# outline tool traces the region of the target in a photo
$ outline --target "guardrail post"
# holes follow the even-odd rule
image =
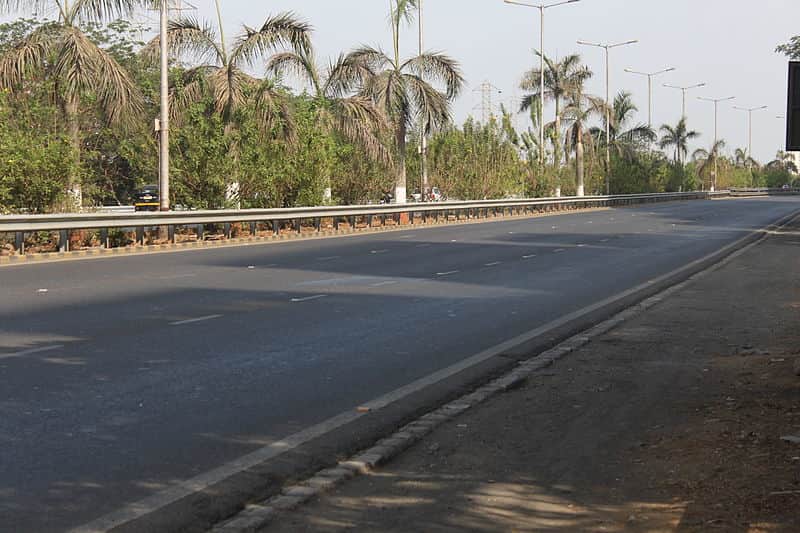
[[[101,247],[104,248],[109,248],[109,232],[107,228],[102,228],[100,231],[100,237]]]
[[[280,236],[281,222],[280,220],[273,220],[272,222],[272,226],[273,234],[276,236]]]
[[[339,221],[338,217],[333,217],[333,227],[335,231],[338,231],[339,229]]]
[[[139,226],[135,228],[135,236],[136,244],[139,244],[144,245],[144,227]]]
[[[24,255],[25,253],[24,232],[15,232],[15,249],[20,255]]]
[[[318,234],[321,230],[321,218],[318,217],[314,219],[314,224],[315,230]]]
[[[197,226],[196,224],[196,229],[197,241],[203,241],[204,239],[204,225],[202,224],[198,224]]]
[[[410,213],[409,211],[409,220],[411,225],[414,225],[415,223],[415,212],[411,211]]]
[[[249,231],[250,237],[255,237],[257,234],[257,222],[250,222],[249,225]]]
[[[297,218],[295,222],[296,226],[296,232],[297,234],[301,234],[302,232],[302,219]]]
[[[224,238],[225,237],[226,239],[230,239],[232,235],[232,227],[231,223],[227,222],[223,225]]]
[[[168,239],[171,244],[175,244],[177,242],[176,239],[176,229],[175,225],[171,224],[166,227],[168,228],[167,229]]]
[[[355,216],[351,216],[350,218],[349,216],[349,223],[352,229],[355,230],[357,226],[356,218]]]
[[[59,230],[59,252],[69,252],[69,230]]]
[[[385,228],[386,224],[387,218],[385,214],[384,214],[382,215],[381,216],[381,223]]]

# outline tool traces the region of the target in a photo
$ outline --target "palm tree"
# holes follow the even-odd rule
[[[632,160],[638,152],[656,140],[657,135],[650,126],[643,124],[630,125],[638,108],[633,101],[632,94],[626,91],[622,91],[615,97],[611,111],[611,122],[609,127],[610,147],[621,157]],[[592,128],[592,133],[601,145],[605,145],[605,115],[603,115],[603,127]]]
[[[378,48],[364,46],[350,52],[343,60],[351,68],[359,70],[365,76],[361,93],[373,99],[393,125],[396,170],[395,201],[403,204],[406,200],[406,147],[408,130],[415,124],[424,124],[425,134],[451,123],[450,102],[459,94],[464,82],[458,63],[445,54],[428,52],[402,61],[400,54],[400,32],[403,21],[410,20],[416,7],[416,0],[390,0],[393,55],[389,55]],[[438,83],[444,86],[444,91],[440,91],[431,83]]]
[[[249,104],[254,105],[262,127],[267,132],[278,126],[283,136],[291,136],[291,120],[288,97],[272,79],[259,79],[248,74],[245,69],[254,65],[269,54],[283,48],[289,48],[298,53],[309,53],[311,26],[291,13],[284,13],[269,17],[260,28],[243,27],[241,33],[235,38],[233,46],[229,48],[224,32],[219,0],[216,0],[219,36],[209,23],[201,24],[193,18],[183,18],[171,22],[168,31],[169,49],[175,55],[191,55],[204,59],[203,63],[185,71],[181,89],[173,91],[173,111],[178,116],[190,105],[208,96],[213,102],[215,112],[220,115],[227,131],[231,131],[236,125],[239,111]],[[228,200],[238,202],[238,179],[234,176],[228,187]],[[156,54],[161,44],[157,36],[148,45],[144,53],[151,56]]]
[[[382,142],[381,136],[390,129],[385,116],[369,97],[353,93],[371,73],[358,64],[351,63],[345,56],[341,55],[324,70],[319,67],[313,50],[309,45],[308,49],[281,52],[272,56],[267,64],[267,72],[277,76],[292,74],[300,77],[311,91],[315,115],[315,123],[326,132],[336,132],[349,141],[361,147],[369,158],[384,163],[391,163],[391,156]],[[326,199],[330,199],[330,185],[326,190]]]
[[[583,94],[582,87],[576,87],[571,93],[563,113],[564,119],[571,123],[567,131],[567,152],[575,151],[576,160],[576,180],[577,196],[585,196],[585,145],[589,144],[593,149],[593,137],[587,126],[593,116],[601,116],[605,113],[606,105],[602,99],[592,96]]]
[[[545,94],[540,96],[540,88],[541,71],[536,67],[525,74],[520,86],[524,91],[532,91],[523,97],[520,110],[524,111],[534,106],[538,108],[540,98],[553,102],[555,107],[553,127],[554,166],[560,166],[562,157],[561,129],[562,111],[562,104],[576,88],[582,89],[586,81],[591,78],[593,74],[589,68],[581,64],[580,55],[572,54],[559,61],[544,56],[545,68]],[[560,186],[557,186],[556,196],[560,195]],[[536,51],[541,57],[542,51]]]
[[[687,129],[686,118],[682,118],[675,127],[664,124],[660,129],[662,136],[659,142],[659,148],[664,149],[671,147],[674,149],[673,155],[674,161],[677,165],[682,165],[688,152],[688,144],[690,140],[697,138],[700,134],[695,131]]]
[[[83,202],[79,168],[82,149],[81,116],[95,101],[109,124],[132,124],[139,118],[142,107],[142,97],[129,73],[124,70],[109,53],[92,42],[80,28],[80,23],[86,21],[102,21],[130,13],[134,6],[142,2],[134,0],[77,0],[71,3],[65,0],[0,0],[0,12],[9,13],[23,7],[38,9],[51,4],[50,8],[58,13],[57,21],[41,26],[26,36],[0,57],[0,87],[13,92],[25,92],[25,82],[31,78],[51,80],[54,84],[53,96],[64,116],[68,138],[72,148],[74,161],[68,185],[71,207],[79,209]]]
[[[708,173],[714,174],[719,162],[721,158],[721,153],[726,144],[724,140],[718,140],[709,150],[701,148],[694,151],[691,158],[697,163],[697,172],[705,184]],[[716,180],[716,176],[712,176],[708,181],[714,183]]]

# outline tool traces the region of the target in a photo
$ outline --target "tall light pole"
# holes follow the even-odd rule
[[[613,44],[592,43],[584,41],[576,41],[580,45],[591,46],[601,48],[605,50],[606,68],[606,118],[605,122],[606,156],[606,194],[610,196],[610,118],[610,51],[611,49],[638,43],[638,40],[632,40]]]
[[[662,85],[667,88],[677,89],[682,91],[682,118],[687,119],[686,108],[686,97],[687,91],[697,88],[705,87],[707,83],[700,83],[695,85],[687,86],[678,86],[667,84]]]
[[[423,116],[421,117],[420,130],[420,140],[419,149],[421,160],[422,194],[422,202],[428,201],[429,197],[429,181],[427,159],[427,124]],[[424,39],[423,0],[418,0],[418,14],[419,36],[419,56],[422,57],[424,50]]]
[[[545,80],[544,49],[544,32],[545,10],[551,8],[567,4],[576,3],[581,0],[565,0],[548,4],[534,4],[516,1],[517,0],[504,0],[505,3],[527,7],[535,8],[540,11],[540,56],[540,93],[539,110],[540,134],[539,138],[540,158],[540,164],[542,169],[544,169],[545,163],[544,122],[544,102]],[[560,196],[560,187],[557,187],[556,196]]]
[[[748,113],[748,156],[752,161],[752,116],[753,112],[762,110],[766,110],[769,106],[763,106],[748,108],[733,106],[734,109],[746,112]],[[750,168],[752,167],[751,163],[747,163]]]
[[[675,71],[675,67],[671,67],[655,72],[642,72],[629,69],[625,69],[625,72],[637,75],[646,76],[648,80],[648,125],[652,130],[652,81],[653,77],[670,72]]]
[[[169,0],[160,0],[160,47],[161,59],[160,102],[160,120],[158,125],[160,150],[159,155],[159,205],[161,211],[170,211],[169,140],[169,62],[168,49]]]
[[[715,150],[718,142],[718,106],[720,102],[729,101],[735,99],[735,95],[730,97],[716,99],[700,97],[697,99],[714,103],[714,143],[712,147],[712,152]],[[714,164],[715,168],[714,173],[714,178],[711,187],[711,192],[715,192],[716,188],[718,172],[718,154],[714,154]]]

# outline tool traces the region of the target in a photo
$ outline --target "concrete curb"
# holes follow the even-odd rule
[[[673,294],[699,279],[723,267],[745,252],[769,238],[770,232],[785,226],[800,216],[795,213],[771,225],[760,235],[756,232],[738,242],[739,246],[726,255],[683,280],[670,286],[588,329],[571,337],[552,348],[522,362],[511,371],[468,394],[446,404],[405,425],[388,437],[380,440],[373,446],[340,463],[337,467],[325,469],[308,479],[284,489],[281,494],[256,504],[249,505],[234,517],[213,527],[211,531],[215,533],[245,533],[254,532],[266,526],[282,513],[293,509],[357,476],[371,472],[376,467],[386,463],[440,426],[495,396],[518,386],[538,371],[553,366],[556,362],[645,311],[657,305]]]
[[[377,226],[354,229],[346,228],[335,230],[323,230],[319,232],[300,234],[294,232],[275,235],[213,240],[193,241],[170,244],[149,245],[112,248],[95,248],[65,252],[50,252],[21,255],[0,256],[0,267],[39,263],[146,255],[154,253],[170,253],[230,247],[265,245],[285,242],[340,238],[389,232],[420,230],[445,226],[479,224],[521,219],[530,219],[577,213],[608,210],[609,208],[600,207],[581,209],[525,214],[499,216],[491,218],[463,219],[420,222],[412,225],[384,226]]]

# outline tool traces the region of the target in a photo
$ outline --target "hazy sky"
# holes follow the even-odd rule
[[[595,74],[588,87],[590,93],[605,96],[603,50],[578,46],[575,41],[615,42],[638,39],[641,43],[611,51],[611,94],[623,89],[633,92],[643,123],[647,120],[647,78],[624,73],[625,67],[650,72],[674,65],[678,70],[657,78],[654,84],[654,125],[678,122],[681,110],[681,92],[661,87],[663,82],[684,86],[706,81],[708,87],[690,92],[687,102],[689,126],[703,134],[697,145],[710,146],[713,140],[713,104],[696,100],[697,96],[718,97],[737,96],[735,102],[720,104],[719,135],[727,141],[729,150],[747,145],[747,113],[731,109],[731,104],[744,107],[769,106],[768,110],[754,113],[754,152],[758,160],[770,160],[783,143],[784,121],[775,117],[785,113],[787,59],[773,51],[775,46],[800,33],[800,0],[583,0],[579,3],[546,10],[545,54],[553,57],[579,52]],[[426,49],[444,51],[460,61],[468,85],[454,107],[459,123],[470,114],[480,117],[480,85],[486,79],[503,92],[493,99],[508,104],[522,93],[517,87],[523,72],[538,62],[532,51],[539,46],[539,10],[504,4],[502,0],[425,0]],[[243,23],[256,27],[270,14],[291,10],[311,22],[315,29],[314,42],[320,59],[326,59],[362,43],[389,48],[388,0],[222,0],[226,31],[232,36]],[[416,53],[416,26],[409,26],[401,37],[405,55]],[[197,17],[214,17],[213,0],[188,0],[198,7]],[[516,124],[528,126],[521,115]]]

